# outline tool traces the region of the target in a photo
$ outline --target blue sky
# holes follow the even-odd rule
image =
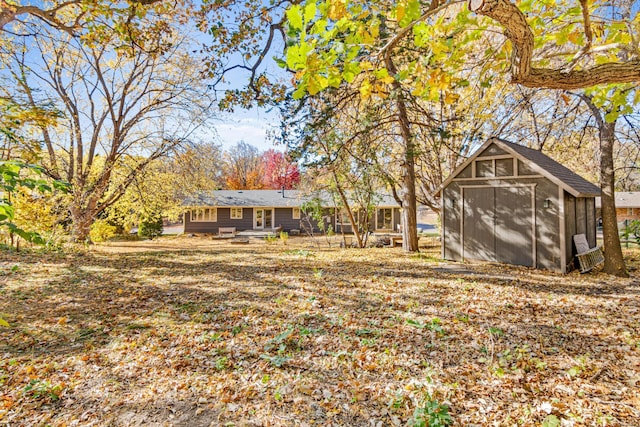
[[[225,118],[218,124],[214,125],[218,134],[218,141],[224,148],[228,148],[241,141],[243,141],[256,147],[262,151],[275,148],[272,142],[267,140],[267,130],[273,126],[278,126],[279,122],[279,118],[277,112],[275,112],[255,107],[249,111],[238,107],[234,113],[227,113]]]

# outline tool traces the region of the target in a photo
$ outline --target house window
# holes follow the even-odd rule
[[[385,229],[392,230],[393,226],[393,212],[392,208],[379,208],[377,211],[377,218],[376,229]]]
[[[301,213],[300,208],[292,208],[292,219],[300,219]]]
[[[627,215],[629,216],[633,216],[634,213],[633,208],[627,208]]]
[[[231,208],[230,211],[230,218],[233,219],[242,219],[243,217],[243,209],[241,208]]]
[[[348,212],[340,210],[339,210],[336,215],[336,220],[337,224],[342,225],[350,225],[350,219],[348,213]]]
[[[198,208],[200,209],[195,209],[191,211],[191,222],[217,222],[217,208]]]

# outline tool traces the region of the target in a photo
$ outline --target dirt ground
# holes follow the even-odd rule
[[[155,241],[116,242],[60,253],[0,253],[0,316],[9,326],[0,327],[0,425],[13,426],[220,426],[409,426],[430,425],[481,426],[640,426],[640,283],[637,272],[640,250],[626,251],[633,277],[618,280],[602,273],[561,275],[549,272],[494,264],[458,264],[441,262],[433,241],[419,254],[404,254],[400,248],[341,249],[337,243],[299,238],[271,243],[255,239],[244,245],[207,237],[167,236]]]

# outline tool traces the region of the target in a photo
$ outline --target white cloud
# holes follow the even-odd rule
[[[267,130],[278,125],[279,120],[276,114],[255,108],[248,111],[241,110],[231,114],[215,126],[218,135],[218,139],[224,148],[228,148],[241,141],[243,141],[254,146],[263,151],[273,148],[273,143],[267,139]]]

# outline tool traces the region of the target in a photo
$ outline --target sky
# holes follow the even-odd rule
[[[277,148],[267,137],[267,130],[273,126],[278,126],[279,120],[277,113],[255,107],[250,110],[246,110],[239,108],[233,113],[229,113],[224,119],[214,125],[218,135],[218,142],[226,149],[242,141],[254,146],[260,150],[265,151],[272,148]]]

